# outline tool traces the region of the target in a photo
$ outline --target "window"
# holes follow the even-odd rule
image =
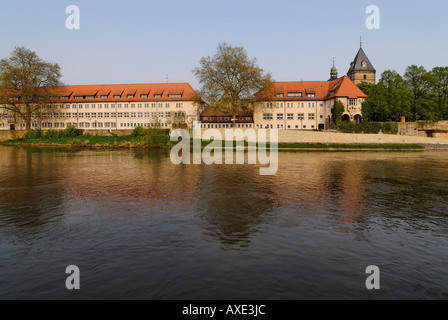
[[[309,114],[308,115],[308,120],[315,120],[315,114],[313,113]]]
[[[287,114],[287,120],[294,120],[294,114]]]
[[[170,108],[170,103],[166,103],[165,106],[165,108]]]
[[[151,106],[152,108],[156,108],[156,103],[152,103]]]
[[[139,97],[146,99],[144,98],[148,98],[148,95],[146,94],[143,94]]]
[[[136,105],[135,104],[131,104],[131,108],[135,108]]]
[[[138,108],[142,108],[142,104],[140,102],[138,105]]]
[[[127,95],[127,98],[130,99],[134,99],[134,95]]]
[[[92,118],[96,118],[96,113],[92,113]]]
[[[357,99],[348,99],[348,105],[351,106],[356,106],[357,104]]]
[[[304,114],[303,113],[299,113],[298,116],[298,118],[296,119],[300,120],[304,120],[305,118]]]
[[[170,112],[166,112],[165,115],[166,118],[170,118],[171,116]]]
[[[176,108],[183,108],[183,103],[176,103]]]
[[[313,93],[309,93],[308,92],[307,97],[315,97],[315,94]]]
[[[277,114],[277,120],[283,120],[284,117],[282,116],[284,116],[282,112],[281,114]]]
[[[302,97],[302,92],[288,92],[288,97],[293,98]]]
[[[124,114],[124,118],[129,118],[130,115],[129,112],[125,112]]]
[[[114,95],[114,99],[120,99],[121,97],[121,95]]]
[[[162,118],[164,117],[164,113],[163,112],[159,112],[158,115],[161,119]]]
[[[108,95],[103,95],[102,94],[101,99],[107,99],[108,97]]]
[[[278,98],[283,98],[284,96],[284,94],[282,93],[277,93],[276,96]]]
[[[136,113],[135,112],[131,112],[131,118],[136,118]]]
[[[263,120],[273,120],[273,114],[269,114],[271,113],[267,114],[263,114]]]
[[[182,94],[169,94],[168,97],[171,98],[181,98],[182,96]]]
[[[155,93],[154,98],[162,98],[162,94],[156,94]]]

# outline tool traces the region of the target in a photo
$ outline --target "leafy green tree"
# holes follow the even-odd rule
[[[430,77],[431,95],[436,104],[436,112],[440,119],[444,120],[448,119],[448,67],[434,67],[430,72]]]
[[[382,73],[381,78],[377,85],[371,87],[369,96],[363,104],[363,116],[364,120],[373,121],[399,121],[403,117],[409,117],[410,115],[409,107],[411,94],[402,77],[395,70],[387,70]]]
[[[343,103],[339,100],[336,100],[333,107],[331,111],[334,124],[335,124],[337,130],[341,125],[342,123],[342,116],[345,111],[345,107]]]
[[[438,120],[439,118],[437,111],[436,103],[430,98],[431,88],[431,76],[423,66],[410,65],[406,70],[404,77],[405,82],[411,93],[411,107],[410,109],[412,117],[414,121],[421,120]]]
[[[375,88],[375,84],[372,83],[362,82],[357,85],[360,90],[367,95],[370,95],[370,91],[371,91],[374,86]]]
[[[47,62],[43,60],[34,52],[28,49],[21,47],[16,47],[9,58],[4,59],[0,61],[0,106],[15,118],[21,118],[25,123],[27,129],[31,129],[31,121],[33,113],[39,114],[48,110],[49,106],[53,105],[55,93],[53,87],[60,85],[60,79],[61,75],[59,65]]]
[[[250,59],[246,51],[243,47],[234,47],[222,42],[218,47],[214,57],[209,56],[201,58],[199,67],[195,68],[193,72],[199,81],[201,88],[198,95],[209,104],[210,109],[230,113],[234,120],[238,111],[243,109],[256,102],[258,97],[258,93],[264,89],[272,87],[271,73],[265,73],[256,63],[256,59]]]

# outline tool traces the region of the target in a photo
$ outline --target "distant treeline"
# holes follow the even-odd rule
[[[412,65],[407,68],[403,76],[393,70],[387,70],[383,72],[379,81],[376,85],[365,83],[359,84],[360,89],[369,96],[362,106],[364,120],[381,122],[388,121],[400,121],[402,117],[406,117],[406,121],[428,120],[437,121],[444,120],[448,120],[448,67],[436,67],[429,71],[421,66]]]

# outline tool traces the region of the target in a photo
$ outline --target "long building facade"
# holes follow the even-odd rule
[[[69,126],[74,126],[81,129],[103,130],[133,129],[138,126],[169,128],[184,125],[192,126],[194,121],[199,121],[200,107],[194,101],[195,91],[188,83],[174,83],[172,84],[133,84],[111,85],[86,85],[58,87],[54,90],[57,102],[39,112],[32,115],[32,129],[54,130],[63,129]],[[25,129],[25,124],[23,120],[18,119],[6,110],[0,111],[0,130]]]

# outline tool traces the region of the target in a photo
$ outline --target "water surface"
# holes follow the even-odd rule
[[[448,165],[446,152],[280,152],[279,157],[280,170],[273,176],[260,176],[257,165],[172,165],[167,151],[82,150],[49,148],[24,148],[0,146],[0,299],[330,299],[448,299]],[[70,291],[65,288],[65,268],[76,264],[81,270],[81,291]],[[375,264],[381,269],[381,290],[371,292],[365,288],[366,268]]]

